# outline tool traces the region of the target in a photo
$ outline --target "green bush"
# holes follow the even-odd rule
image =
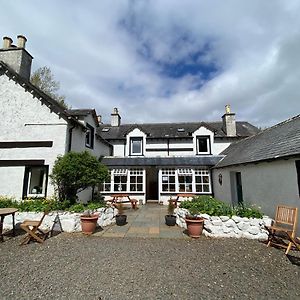
[[[18,204],[18,203],[15,199],[10,197],[0,196],[0,208],[6,208],[8,207],[17,208]]]
[[[67,199],[71,201],[71,205],[76,203],[76,195],[78,191],[82,191],[88,187],[94,187],[98,184],[103,182],[107,178],[108,174],[107,167],[100,163],[93,155],[86,151],[82,152],[69,152],[63,156],[59,156],[55,162],[51,176],[52,182],[56,188],[60,199],[66,200]]]
[[[244,205],[240,205],[236,207],[233,208],[234,214],[241,217],[254,218],[262,218],[263,216],[262,212],[257,208],[253,206],[249,206],[245,204]]]
[[[76,203],[78,204],[74,204],[67,209],[68,211],[77,213],[82,212],[86,210],[86,207],[81,203]]]
[[[246,204],[235,207],[233,207],[225,203],[210,196],[197,196],[199,197],[194,197],[192,201],[185,201],[181,202],[180,207],[183,208],[188,209],[192,215],[203,213],[201,214],[207,214],[211,216],[227,216],[232,217],[230,216],[236,215],[241,217],[254,218],[262,218],[263,214],[259,210],[258,208],[253,207],[245,205]]]

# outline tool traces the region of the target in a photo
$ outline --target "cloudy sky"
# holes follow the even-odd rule
[[[238,119],[249,121],[258,126],[268,126],[300,113],[300,1],[223,0],[179,0],[99,1],[53,0],[49,1],[17,0],[12,1],[0,0],[0,35],[9,36],[15,41],[18,34],[24,34],[28,40],[26,48],[34,57],[33,70],[45,65],[50,67],[55,77],[61,84],[61,93],[66,95],[68,103],[74,108],[95,108],[97,112],[103,116],[104,121],[109,122],[113,107],[119,108],[123,123],[147,122],[219,120],[223,114],[225,104],[230,104]]]

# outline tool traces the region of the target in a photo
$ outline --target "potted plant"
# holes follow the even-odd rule
[[[124,205],[122,203],[118,203],[115,205],[118,210],[118,214],[116,216],[116,223],[118,226],[122,226],[126,224],[127,216],[128,215],[124,215]]]
[[[193,207],[192,206],[189,210],[189,214],[187,214],[185,219],[187,226],[188,233],[190,237],[195,238],[199,238],[202,233],[203,230],[204,220],[202,217],[197,216],[198,212],[197,208]]]
[[[173,201],[170,200],[168,206],[168,215],[165,215],[165,221],[166,225],[171,226],[175,226],[176,222],[176,216],[174,214],[175,205]]]
[[[95,229],[96,229],[97,223],[99,217],[99,213],[92,213],[88,210],[89,211],[86,211],[80,216],[82,231],[84,234],[88,234],[89,235],[93,233],[94,233]]]

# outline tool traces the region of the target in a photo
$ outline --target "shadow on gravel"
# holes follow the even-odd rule
[[[293,256],[289,254],[286,255],[290,262],[294,265],[300,266],[300,257]]]

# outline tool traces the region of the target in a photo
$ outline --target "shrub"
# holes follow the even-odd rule
[[[74,204],[68,208],[68,211],[77,213],[82,212],[86,210],[85,206],[81,203],[77,203],[79,204]]]
[[[197,196],[199,197],[194,197],[192,201],[185,201],[181,202],[180,207],[188,209],[192,215],[203,213],[201,214],[207,214],[211,216],[227,216],[231,217],[232,215],[236,215],[241,217],[254,218],[262,218],[263,215],[258,208],[251,206],[245,205],[247,204],[236,206],[238,207],[233,207],[225,203],[210,196]]]
[[[262,218],[263,216],[262,212],[257,208],[253,206],[249,206],[245,204],[244,205],[240,205],[233,208],[234,214],[241,217],[254,218]]]
[[[17,208],[18,204],[18,202],[13,198],[12,197],[0,196],[0,208],[5,208],[10,207]]]
[[[76,194],[81,191],[88,187],[94,187],[98,184],[103,182],[107,178],[108,174],[107,167],[100,163],[97,158],[92,155],[89,152],[85,151],[83,152],[69,152],[63,156],[59,156],[55,162],[51,176],[52,182],[55,186],[58,192],[59,198],[65,200],[67,199],[71,201],[71,204],[75,204],[76,200]]]
[[[193,212],[193,214],[200,213],[204,213],[208,214],[212,216],[228,215],[231,216],[232,214],[232,210],[230,206],[223,202],[211,197],[212,196],[199,196],[194,198],[192,201],[185,201],[181,202],[180,207],[185,208],[189,210],[191,209]]]

